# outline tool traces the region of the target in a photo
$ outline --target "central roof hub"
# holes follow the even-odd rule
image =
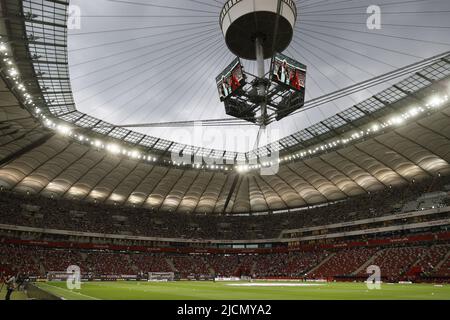
[[[263,39],[263,46],[264,60],[273,57],[275,53],[284,51],[289,45],[293,36],[293,31],[297,16],[297,9],[293,0],[229,0],[223,7],[220,17],[220,22],[227,46],[232,53],[244,59],[256,60],[255,46],[254,42],[256,38]]]

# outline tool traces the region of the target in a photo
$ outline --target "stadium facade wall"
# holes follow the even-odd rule
[[[136,240],[149,242],[189,244],[195,243],[213,245],[242,244],[271,244],[276,243],[283,244],[287,244],[295,242],[303,242],[315,240],[334,239],[357,236],[399,231],[407,231],[416,229],[436,227],[450,225],[450,218],[414,223],[407,223],[400,225],[382,227],[370,228],[359,230],[343,232],[338,232],[307,236],[295,236],[299,232],[319,230],[329,230],[340,227],[357,226],[362,224],[367,225],[373,223],[431,215],[436,214],[446,214],[450,212],[450,207],[445,207],[388,216],[378,218],[359,220],[341,224],[327,225],[305,229],[298,229],[283,231],[282,233],[283,237],[272,239],[260,239],[253,240],[248,239],[236,240],[198,239],[170,238],[150,237],[110,234],[94,233],[75,231],[50,229],[11,225],[0,224],[0,229],[8,230],[47,234],[52,235],[62,235],[104,239],[119,240]]]
[[[129,251],[155,253],[179,253],[188,254],[190,253],[201,254],[259,254],[282,253],[300,251],[311,251],[319,249],[336,249],[374,246],[372,247],[417,243],[436,243],[450,240],[450,232],[437,233],[423,234],[414,236],[385,238],[362,241],[352,241],[336,243],[309,245],[306,244],[293,247],[284,247],[247,249],[227,248],[225,249],[211,248],[200,249],[191,247],[178,248],[174,247],[153,247],[137,246],[103,245],[88,243],[60,242],[14,239],[0,239],[0,243],[7,244],[35,246],[50,248],[73,249],[98,250]]]

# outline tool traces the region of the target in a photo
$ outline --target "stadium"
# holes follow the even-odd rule
[[[367,1],[279,0],[203,0],[137,1],[1,0],[0,46],[0,297],[22,300],[450,300],[450,43],[448,35],[449,1],[385,1],[375,10]],[[368,19],[380,13],[383,28],[369,28]]]

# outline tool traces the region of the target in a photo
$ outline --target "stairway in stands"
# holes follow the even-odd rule
[[[314,272],[318,269],[323,265],[333,258],[336,254],[337,253],[332,253],[325,258],[317,265],[310,270],[306,273],[307,275],[314,274]]]
[[[208,271],[210,276],[215,276],[216,274],[216,273],[213,267],[212,267],[207,259],[202,258],[202,260],[203,260],[206,267]]]
[[[382,250],[378,250],[373,256],[368,259],[370,260],[368,260],[356,270],[350,274],[354,276],[362,273],[366,271],[367,267],[368,267],[373,264],[373,263],[378,257],[382,252]]]
[[[448,251],[445,257],[437,264],[435,269],[438,270],[442,267],[445,262],[450,259],[450,251]]]
[[[318,277],[324,277],[347,276],[351,275],[354,271],[358,269],[364,264],[376,253],[377,249],[373,248],[345,248],[347,249],[342,249],[337,252],[329,259],[316,268],[313,272],[314,275]]]
[[[164,259],[166,260],[166,261],[170,268],[171,268],[172,272],[177,272],[177,270],[171,258],[168,257]]]
[[[47,271],[45,268],[44,264],[36,257],[34,256],[32,256],[33,261],[35,262],[39,269],[40,274],[42,275],[46,275]]]
[[[448,275],[448,271],[450,266],[450,249],[445,256],[436,266],[434,270],[434,274],[439,275]]]
[[[422,273],[429,274],[437,270],[444,264],[446,259],[450,254],[450,246],[446,245],[435,245],[425,249],[425,252],[417,257],[416,261],[411,265],[409,269],[405,274],[407,276],[418,276]]]
[[[129,263],[130,266],[133,271],[137,274],[141,271],[134,263],[132,259],[131,260],[131,256],[128,255],[127,258],[126,258]]]

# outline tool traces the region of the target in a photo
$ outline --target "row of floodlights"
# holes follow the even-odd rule
[[[447,95],[443,96],[435,95],[425,106],[413,107],[407,111],[383,121],[371,124],[367,129],[353,132],[346,138],[335,140],[298,153],[280,158],[276,162],[272,161],[262,162],[261,164],[247,165],[249,164],[235,166],[236,172],[243,173],[250,171],[273,166],[277,163],[279,164],[312,156],[318,153],[334,149],[340,146],[344,146],[356,140],[359,140],[387,128],[404,124],[408,119],[413,118],[429,110],[437,108],[447,103],[449,99]],[[55,129],[60,133],[67,136],[71,136],[81,142],[85,142],[89,143],[95,147],[103,149],[113,154],[127,156],[134,159],[156,162],[158,160],[154,156],[142,154],[140,151],[123,148],[115,143],[105,143],[98,139],[92,140],[79,134],[74,133],[70,127],[64,124],[57,124],[43,115],[46,126]],[[165,163],[180,167],[189,165],[193,168],[198,169],[223,170],[228,171],[229,167],[218,165],[209,165],[180,163],[164,160]]]
[[[6,42],[2,41],[2,36],[0,36],[0,52],[1,58],[3,62],[6,67],[6,72],[12,80],[13,84],[13,89],[16,89],[18,91],[23,102],[27,105],[35,106],[35,104],[30,93],[28,93],[24,83],[19,80],[19,74],[18,69],[14,63],[12,58],[9,55],[9,50]]]
[[[150,161],[151,162],[155,162],[159,160],[156,157],[152,155],[145,154],[137,150],[133,150],[122,147],[118,144],[114,143],[106,143],[98,139],[92,139],[81,134],[75,133],[73,129],[68,125],[57,120],[50,119],[48,116],[43,113],[41,108],[37,107],[32,98],[31,94],[27,92],[26,84],[19,80],[20,78],[19,70],[9,55],[10,50],[6,42],[1,41],[2,37],[0,36],[0,53],[8,75],[12,80],[14,84],[13,89],[16,89],[21,95],[20,97],[23,103],[32,107],[37,118],[40,118],[45,126],[58,132],[59,134],[70,137],[80,142],[91,145],[96,148],[105,150],[113,154],[127,156],[133,159]],[[192,167],[199,169],[222,170],[228,171],[230,169],[225,166],[213,165],[193,164]],[[189,165],[185,163],[179,163],[168,160],[163,160],[163,163],[180,167]]]
[[[449,98],[448,95],[435,95],[423,106],[416,106],[411,108],[405,112],[393,116],[386,120],[377,122],[370,125],[364,130],[355,131],[350,133],[348,137],[331,141],[307,150],[303,150],[299,152],[278,159],[278,163],[283,163],[310,157],[319,153],[328,151],[329,150],[344,146],[354,141],[359,140],[371,135],[375,134],[381,130],[396,126],[402,125],[408,120],[426,112],[440,107],[449,102]],[[274,166],[273,161],[268,163],[249,165],[241,165],[236,167],[237,171],[243,173],[253,170],[258,170],[265,167]]]
[[[45,126],[55,130],[62,135],[71,137],[80,142],[89,144],[98,149],[102,149],[112,154],[117,155],[127,156],[133,159],[152,162],[156,162],[159,160],[155,156],[140,152],[139,150],[120,147],[120,144],[110,142],[108,143],[104,142],[99,139],[91,139],[80,134],[74,132],[73,129],[66,124],[60,123],[59,124],[43,116]],[[177,162],[169,160],[162,160],[162,163],[179,167],[191,167],[197,169],[222,170],[228,171],[230,169],[226,166],[214,165],[190,164],[183,162]]]
[[[130,149],[125,147],[121,147],[120,144],[111,142],[104,142],[99,139],[92,139],[81,134],[74,132],[73,128],[64,123],[58,123],[44,115],[40,115],[45,126],[58,132],[59,134],[70,137],[82,143],[89,144],[98,149],[102,149],[112,154],[117,155],[127,156],[133,159],[139,160],[143,160],[151,162],[156,162],[159,160],[155,156],[146,154],[135,149]],[[228,167],[223,165],[206,165],[197,163],[191,164],[183,162],[177,162],[164,159],[162,163],[179,167],[191,167],[195,169],[221,170],[226,171],[232,170]],[[41,114],[41,110],[36,110],[36,113]]]
[[[434,95],[425,106],[420,106],[414,107],[403,113],[393,116],[387,120],[374,123],[364,130],[352,132],[348,137],[336,140],[280,158],[276,162],[272,161],[263,162],[259,164],[247,164],[234,166],[235,170],[240,173],[244,173],[253,170],[258,170],[262,168],[274,166],[277,162],[280,164],[305,158],[342,146],[376,133],[387,128],[404,124],[408,119],[413,118],[429,110],[441,107],[448,102],[448,95]],[[98,139],[91,139],[80,134],[74,132],[70,126],[62,123],[57,123],[43,114],[41,109],[35,105],[31,95],[27,91],[25,84],[19,80],[19,72],[8,52],[9,50],[6,43],[2,41],[0,35],[0,53],[7,68],[7,73],[13,79],[14,86],[20,94],[23,101],[26,105],[30,105],[34,108],[36,116],[42,119],[44,124],[49,128],[53,129],[63,135],[72,137],[80,142],[91,144],[94,148],[104,149],[112,154],[128,156],[133,159],[144,160],[152,162],[158,161],[158,159],[152,155],[147,155],[137,150],[133,150],[122,147],[115,143],[105,143]],[[212,165],[179,163],[165,159],[162,163],[182,167],[190,166],[195,169],[204,169],[229,171],[232,167],[221,165]]]

